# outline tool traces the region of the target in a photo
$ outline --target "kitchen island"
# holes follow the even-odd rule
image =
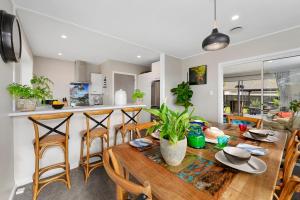
[[[41,107],[31,112],[13,112],[8,115],[13,118],[14,150],[14,168],[15,182],[16,186],[20,186],[32,182],[32,176],[34,172],[34,149],[33,145],[34,135],[33,123],[28,118],[27,116],[39,114],[49,114],[67,112],[73,112],[74,114],[70,121],[69,160],[71,169],[78,167],[80,158],[80,144],[81,140],[80,131],[86,129],[86,124],[85,117],[82,113],[86,111],[111,109],[115,111],[111,114],[110,139],[110,144],[113,145],[114,133],[114,125],[122,123],[122,115],[120,109],[134,107],[147,107],[144,105],[129,104],[129,105],[120,106],[110,105],[71,107],[68,107],[56,110],[51,107]],[[63,151],[59,148],[53,147],[45,152],[43,157],[40,161],[41,167],[46,166],[63,161]],[[91,149],[92,152],[99,151],[101,146],[97,138],[92,144]],[[55,120],[46,123],[52,127],[58,124],[62,120]],[[52,175],[59,171],[54,171],[45,175]],[[45,134],[45,130],[40,127],[40,132]],[[121,141],[120,134],[117,141]]]

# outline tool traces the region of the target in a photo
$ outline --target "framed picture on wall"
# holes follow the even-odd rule
[[[189,84],[192,85],[196,85],[207,84],[207,65],[202,65],[198,66],[189,68]]]

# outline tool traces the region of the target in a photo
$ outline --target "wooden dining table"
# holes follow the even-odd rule
[[[112,147],[113,151],[124,168],[141,183],[145,181],[149,181],[151,186],[152,192],[156,199],[165,200],[179,200],[183,199],[187,200],[228,199],[233,200],[237,199],[242,200],[271,200],[273,197],[273,193],[280,167],[283,153],[288,133],[285,131],[278,131],[276,136],[279,140],[273,143],[263,142],[259,142],[243,137],[237,126],[226,124],[222,124],[214,123],[213,125],[224,131],[225,134],[231,136],[229,146],[235,146],[239,143],[244,143],[255,144],[268,150],[267,155],[257,157],[266,162],[267,170],[262,174],[251,174],[235,170],[228,169],[228,167],[224,166],[215,159],[215,153],[220,150],[214,149],[212,145],[207,143],[207,147],[203,149],[196,149],[188,147],[187,154],[199,156],[199,159],[208,161],[215,168],[208,168],[204,175],[210,174],[215,171],[219,171],[218,177],[204,177],[208,179],[214,178],[214,185],[210,187],[206,186],[198,188],[194,185],[180,178],[178,173],[174,173],[164,166],[155,162],[147,157],[144,152],[139,151],[126,143]]]

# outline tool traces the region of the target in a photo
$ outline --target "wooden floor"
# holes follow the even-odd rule
[[[38,200],[115,200],[115,187],[114,183],[110,180],[105,171],[103,167],[98,169],[92,173],[87,184],[84,183],[83,172],[81,168],[76,168],[78,169],[71,170],[71,181],[72,187],[70,191],[68,191],[65,185],[59,182],[48,185],[41,193]],[[32,200],[32,184],[24,185],[26,191],[22,194],[16,195],[13,200]],[[300,176],[300,167],[297,167],[294,173]],[[300,200],[300,194],[297,194],[292,200]]]

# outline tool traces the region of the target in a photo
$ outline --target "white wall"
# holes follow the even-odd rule
[[[180,83],[185,80],[182,75],[183,71],[182,64],[182,60],[174,57],[163,54],[162,53],[160,58],[161,66],[161,80],[160,84],[161,84],[160,90],[161,92],[161,96],[160,98],[162,103],[166,101],[167,105],[172,109],[178,110],[182,110],[183,108],[184,107],[174,105],[175,100],[175,96],[172,94],[170,90],[175,87]]]
[[[100,72],[106,76],[107,83],[107,87],[108,88],[104,89],[104,104],[114,104],[113,100],[112,83],[113,72],[123,72],[137,75],[141,73],[146,71],[150,71],[150,67],[146,66],[142,66],[128,63],[123,62],[114,60],[108,60],[100,65]]]
[[[138,75],[137,82],[137,88],[141,90],[141,91],[145,93],[143,100],[143,104],[145,104],[149,109],[151,106],[151,86],[152,82],[156,80],[160,80],[160,62],[158,61],[159,62],[152,63],[151,72],[145,73]],[[150,121],[151,117],[151,115],[150,114],[146,112],[142,112],[141,115],[141,121],[144,122]]]
[[[69,98],[69,83],[74,82],[75,80],[75,67],[74,62],[55,59],[42,57],[35,56],[34,59],[33,73],[39,76],[45,76],[52,80],[54,82],[53,89],[53,97],[56,99],[61,99],[65,97]]]
[[[1,129],[0,134],[0,190],[0,199],[8,199],[12,190],[14,186],[14,168],[13,157],[14,159],[13,150],[13,135],[12,120],[8,117],[8,113],[11,112],[12,106],[12,101],[6,90],[7,85],[13,81],[13,73],[14,63],[7,63],[7,64],[3,62],[2,58],[0,58],[0,97],[1,101],[0,106],[0,125]],[[0,5],[1,9],[5,10],[9,13],[12,13],[12,6],[10,0],[1,0]]]
[[[205,64],[208,66],[207,79],[207,84],[205,85],[192,86],[194,93],[192,101],[196,108],[195,113],[206,118],[207,120],[216,121],[218,120],[218,92],[222,95],[222,91],[218,91],[218,89],[223,84],[223,80],[221,79],[218,80],[218,75],[220,75],[221,69],[219,71],[218,65],[221,63],[252,57],[259,56],[266,54],[270,54],[281,51],[285,51],[291,49],[300,48],[300,28],[291,30],[275,34],[267,37],[254,40],[239,45],[231,46],[228,48],[219,51],[211,52],[196,56],[185,59],[182,61],[183,69],[182,78],[185,79],[189,67]],[[223,97],[220,95],[220,99]]]

